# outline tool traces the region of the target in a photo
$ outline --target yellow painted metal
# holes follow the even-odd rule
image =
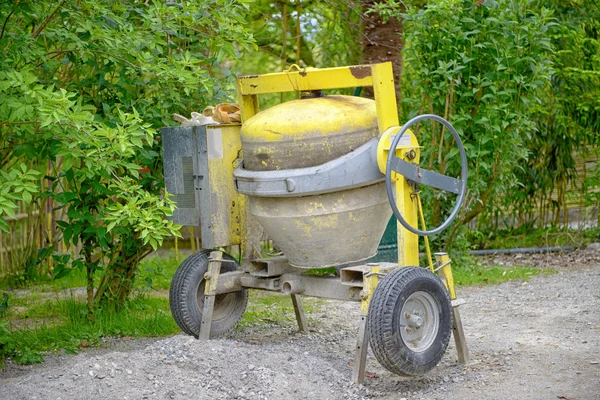
[[[404,177],[398,174],[392,173],[392,179],[395,183],[395,195],[397,208],[404,217],[407,222],[413,226],[417,226],[418,222],[417,208],[417,202],[412,195],[414,188],[412,188]],[[399,267],[410,266],[419,266],[418,249],[418,235],[412,233],[407,230],[399,223],[397,224],[398,262]],[[385,174],[388,155],[392,138],[399,132],[400,126],[394,126],[386,130],[381,137],[378,144],[377,155],[377,161],[381,172]],[[410,162],[418,163],[420,159],[420,147],[417,139],[412,131],[408,130],[403,134],[410,136],[410,144],[396,147],[396,156]],[[414,150],[416,154],[415,158],[410,161],[407,157],[408,150]]]
[[[246,205],[246,197],[238,193],[235,189],[232,177],[234,169],[241,160],[241,142],[239,133],[240,125],[225,125],[211,126],[207,128],[207,133],[215,142],[216,147],[220,141],[216,138],[220,137],[221,157],[209,157],[208,162],[209,182],[212,190],[211,201],[210,230],[213,247],[218,247],[241,244],[245,224],[243,211]]]
[[[311,167],[322,164],[350,153],[378,134],[375,104],[373,100],[353,96],[329,95],[321,97],[288,101],[258,113],[244,123],[241,130],[241,137],[244,156],[244,165],[246,169],[259,171]]]
[[[373,82],[372,75],[372,65],[360,65],[359,66],[328,68],[321,69],[309,68],[298,71],[288,71],[277,73],[258,75],[250,75],[238,77],[238,86],[239,94],[243,96],[285,92],[323,90],[372,86]],[[385,63],[390,65],[391,72],[391,63]]]
[[[450,297],[452,300],[456,299],[456,295],[454,286],[454,282],[452,272],[451,265],[449,257],[447,253],[436,253],[435,255],[437,263],[444,266],[439,269],[439,274],[450,295]]]
[[[259,112],[259,101],[257,95],[239,95],[239,101],[241,113],[241,119],[243,123]],[[241,93],[239,87],[238,89],[238,93]]]
[[[290,137],[302,138],[309,136],[340,134],[341,132],[372,128],[374,121],[373,117],[376,113],[375,104],[372,100],[351,96],[326,96],[322,97],[288,101],[261,112],[251,119],[245,122],[241,131],[242,139],[274,143],[286,140]]]
[[[413,197],[416,198],[419,216],[420,218],[421,228],[424,232],[426,230],[426,226],[425,222],[421,199],[420,198],[420,192],[416,190]],[[431,272],[434,272],[434,268],[431,254],[430,245],[428,238],[428,236],[424,236],[425,245],[428,263]]]
[[[386,170],[387,159],[391,143],[391,139],[398,133],[401,128],[398,126],[392,126],[385,130],[382,134],[379,140],[377,150],[377,163],[381,173],[385,174]],[[407,146],[397,145],[396,155],[402,158],[407,150],[414,149],[416,153],[416,157],[413,161],[418,163],[420,155],[419,151],[420,147],[414,134],[409,128],[404,135],[410,136],[410,144]],[[392,181],[396,181],[396,174],[392,173]]]
[[[398,259],[398,264],[400,267],[409,266],[419,266],[418,243],[419,236],[407,230],[398,222],[397,227]],[[418,221],[417,214],[417,208],[413,200],[411,195],[413,188],[408,185],[407,181],[404,177],[400,176],[395,183],[396,195],[396,204],[399,211],[404,217],[407,223],[413,226],[417,226]]]
[[[257,95],[271,93],[323,90],[372,86],[374,91],[377,113],[378,126],[380,134],[390,127],[399,125],[392,66],[390,62],[377,64],[318,69],[308,68],[298,71],[286,71],[278,73],[259,75],[238,76],[237,83],[239,102],[241,109],[242,124],[259,112],[259,105]]]
[[[376,104],[378,124],[380,135],[390,127],[399,125],[398,113],[393,74],[392,65],[389,63],[376,64],[372,65],[372,76],[374,95]]]
[[[361,295],[360,316],[367,316],[370,303],[373,294],[377,286],[379,281],[380,265],[375,265],[370,267],[370,272],[364,275],[363,276],[363,289]]]

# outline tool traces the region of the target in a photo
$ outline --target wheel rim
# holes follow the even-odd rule
[[[409,296],[402,307],[399,322],[399,329],[402,340],[409,349],[414,352],[422,352],[426,350],[433,344],[439,330],[440,318],[440,309],[433,296],[426,292],[418,291]]]
[[[226,293],[224,294],[220,294],[215,296],[215,300],[212,321],[217,321],[221,320],[225,318],[234,310],[236,302],[235,295],[236,297],[236,293]],[[201,314],[204,306],[204,286],[205,288],[204,281],[198,286],[197,293],[197,304]]]

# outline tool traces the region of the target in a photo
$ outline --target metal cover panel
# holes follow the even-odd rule
[[[177,207],[174,212],[172,218],[174,222],[183,225],[192,226],[196,226],[200,224],[200,217],[196,206],[197,202],[194,184],[194,177],[198,175],[198,167],[195,155],[196,151],[194,136],[194,129],[190,127],[173,127],[161,129],[162,138],[165,186],[168,193],[172,194]]]
[[[172,218],[176,223],[191,226],[200,226],[202,243],[203,248],[214,248],[241,243],[243,217],[242,213],[245,209],[245,197],[236,192],[233,179],[233,171],[237,164],[241,148],[239,136],[239,125],[221,125],[219,126],[207,126],[166,128],[162,129],[165,184],[168,192],[172,194],[177,207]]]
[[[369,262],[398,262],[397,230],[397,221],[393,215],[387,226],[378,248],[378,253],[372,258],[367,261]]]

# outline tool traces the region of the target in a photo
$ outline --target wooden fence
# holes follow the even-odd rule
[[[7,218],[9,232],[4,232],[0,231],[0,275],[16,275],[24,272],[28,263],[31,262],[38,249],[42,248],[47,240],[48,235],[43,228],[42,218],[46,215],[34,206],[26,206],[20,202],[15,218]]]

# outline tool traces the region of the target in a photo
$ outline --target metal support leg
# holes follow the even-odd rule
[[[368,347],[367,316],[361,316],[357,341],[356,351],[354,361],[352,378],[352,382],[358,384],[362,384],[364,380],[364,376],[366,364],[366,359]]]
[[[300,332],[308,332],[308,327],[304,311],[302,300],[299,294],[291,294],[291,297],[296,317]]]
[[[204,304],[202,313],[202,317],[198,339],[205,340],[209,339],[210,335],[215,299],[217,284],[221,266],[222,252],[218,251],[210,252],[208,270],[205,276]]]
[[[456,347],[458,358],[459,363],[464,364],[468,362],[469,358],[469,354],[465,336],[459,310],[456,306],[453,311],[452,329]]]
[[[369,271],[363,273],[363,290],[361,294],[360,322],[353,368],[352,381],[357,384],[362,384],[364,380],[369,333],[367,327],[368,310],[371,298],[379,280],[378,278],[380,269],[379,265],[375,264],[368,264],[369,268]]]
[[[468,349],[460,315],[458,308],[460,304],[456,304],[453,308],[452,329],[458,356],[459,363],[467,363],[469,358]],[[450,263],[451,261],[446,253],[436,253],[435,255],[438,263],[440,265],[439,272],[441,278],[449,292],[451,299],[456,301],[456,296],[452,272]]]

